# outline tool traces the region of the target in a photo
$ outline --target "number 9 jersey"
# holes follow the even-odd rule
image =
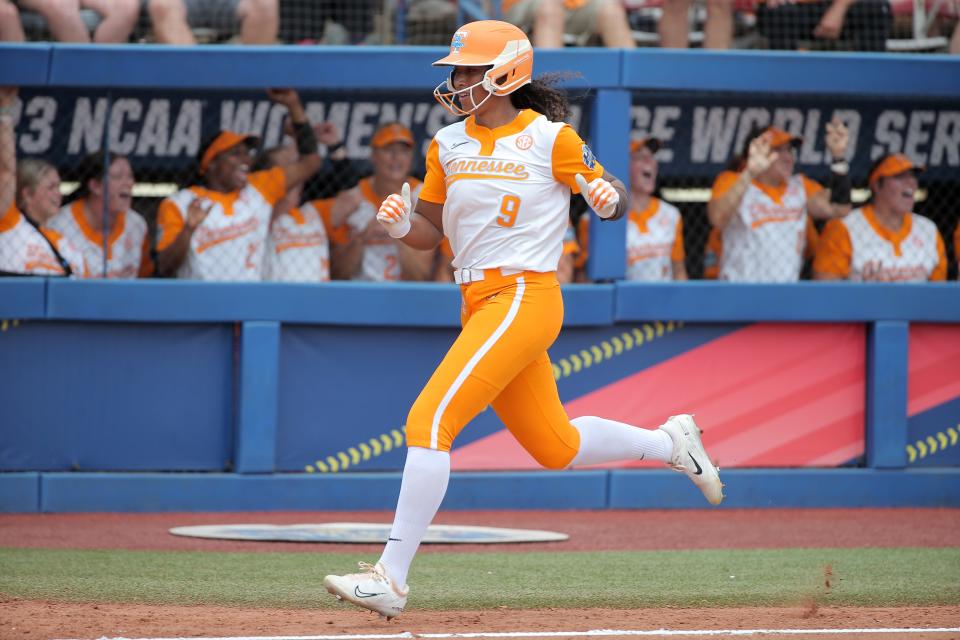
[[[542,272],[556,271],[562,252],[564,236],[569,223],[570,192],[580,193],[574,177],[579,173],[589,182],[603,176],[604,170],[590,149],[568,124],[552,122],[533,110],[525,109],[509,124],[493,129],[477,125],[473,116],[438,130],[427,152],[426,175],[420,198],[443,206],[443,229],[453,251],[452,267],[478,269],[501,268]]]

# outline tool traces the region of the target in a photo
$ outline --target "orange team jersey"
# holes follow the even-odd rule
[[[379,224],[375,224],[373,233],[367,233],[363,239],[364,243],[363,254],[357,269],[350,279],[365,281],[398,281],[401,277],[401,270],[398,240],[393,239]],[[334,241],[340,244],[348,242],[351,235],[355,236],[364,232],[375,218],[384,198],[377,194],[373,187],[372,176],[360,180],[358,184],[362,196],[360,205],[346,217],[345,226],[351,234],[337,236]],[[414,209],[422,186],[419,180],[413,177],[407,177],[411,190],[411,205]]]
[[[83,212],[84,200],[76,200],[63,207],[45,225],[60,233],[83,253],[88,270],[84,277],[97,278],[104,277],[104,261],[107,265],[106,278],[126,278],[149,277],[153,272],[147,223],[140,214],[132,210],[118,214],[111,232],[107,239],[107,251],[105,260],[103,250],[104,240],[101,232],[92,228]]]
[[[719,266],[723,251],[722,236],[721,230],[712,226],[704,249],[703,268],[703,279],[717,279],[719,274]],[[818,233],[812,219],[808,216],[806,230],[806,240],[804,254],[804,259],[812,259],[818,244]]]
[[[671,204],[652,196],[646,208],[642,211],[630,210],[627,220],[626,245],[627,262],[625,280],[661,281],[673,279],[673,262],[683,261],[685,257],[682,220],[679,210]],[[585,265],[589,235],[590,215],[585,215],[580,218],[578,233],[583,249],[578,257],[577,267],[581,269]]]
[[[281,167],[249,174],[248,184],[238,191],[223,193],[210,190],[200,186],[191,186],[162,201],[158,210],[157,222],[159,235],[157,250],[162,251],[172,244],[183,228],[189,205],[195,198],[205,198],[211,202],[212,206],[207,216],[191,237],[188,253],[177,273],[178,278],[229,281],[257,281],[262,279],[265,248],[273,207],[286,192],[285,175]]]
[[[570,192],[579,193],[575,178],[579,172],[589,182],[603,175],[603,168],[577,133],[565,123],[555,123],[527,108],[511,123],[491,130],[477,124],[472,116],[443,128],[435,136],[427,152],[427,171],[420,197],[427,201],[443,205],[443,231],[451,243],[454,269],[468,268],[479,269],[500,268],[541,272],[556,272],[568,226]]]
[[[37,230],[15,206],[11,205],[0,219],[0,271],[12,274],[62,276],[67,274],[51,248],[51,243],[67,262],[75,276],[82,277],[86,271],[83,254],[73,246],[71,242],[55,231],[48,229]]]
[[[777,186],[765,185],[754,180],[747,189],[736,212],[722,231],[723,253],[720,261],[719,279],[744,282],[789,282],[798,280],[803,264],[803,256],[806,249],[807,205],[809,199],[824,188],[801,174],[795,174],[784,184]],[[712,200],[721,196],[738,180],[739,174],[731,171],[725,171],[718,175],[713,186]]]
[[[287,282],[321,282],[330,280],[329,240],[327,230],[330,225],[330,213],[334,199],[313,200],[278,216],[273,220],[268,241],[264,275],[264,280]]]
[[[892,231],[882,226],[876,218],[871,204],[853,211],[844,218],[829,221],[824,229],[814,264],[814,271],[856,281],[907,281],[945,280],[946,274],[945,246],[935,224],[926,217],[907,212],[898,231]]]

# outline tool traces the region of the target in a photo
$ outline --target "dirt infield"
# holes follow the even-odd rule
[[[61,603],[0,598],[0,639],[40,640],[49,638],[250,636],[427,633],[461,633],[537,631],[585,631],[593,629],[838,629],[960,626],[960,606],[893,608],[824,608],[808,602],[791,608],[512,610],[437,612],[411,610],[389,623],[357,610],[268,610],[196,606]],[[571,536],[568,542],[503,545],[427,545],[423,552],[566,550],[624,550],[647,549],[820,547],[956,547],[956,532],[960,530],[960,509],[940,509],[770,510],[443,512],[436,522],[563,531]],[[0,515],[0,547],[308,552],[325,551],[379,552],[380,545],[347,545],[222,541],[177,537],[167,532],[173,526],[248,523],[390,522],[391,514],[382,512],[308,513],[53,514]],[[960,638],[956,633],[926,633],[901,636],[911,638]],[[893,638],[897,635],[843,633],[836,638]],[[789,637],[831,638],[822,634]],[[329,597],[319,589],[317,597]]]

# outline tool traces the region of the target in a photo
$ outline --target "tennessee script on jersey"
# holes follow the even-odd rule
[[[478,125],[472,116],[441,129],[436,135],[427,152],[427,173],[420,198],[443,205],[443,227],[454,255],[453,268],[505,268],[546,272],[557,269],[568,224],[570,190],[578,191],[574,175],[581,173],[589,182],[603,175],[603,168],[574,130],[564,123],[555,123],[531,110],[523,110],[512,123],[492,130]]]

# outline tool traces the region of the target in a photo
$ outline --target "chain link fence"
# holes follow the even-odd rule
[[[317,156],[300,156],[290,130],[287,97],[254,92],[23,89],[0,119],[0,127],[17,143],[16,209],[45,234],[12,235],[13,214],[7,210],[0,248],[0,270],[11,273],[62,273],[65,262],[77,277],[159,277],[216,280],[319,282],[331,279],[449,281],[449,249],[417,252],[386,235],[374,218],[381,201],[409,181],[415,196],[423,176],[425,152],[434,133],[454,120],[440,105],[421,93],[305,92],[298,96],[318,140]],[[947,102],[728,93],[636,91],[630,113],[633,142],[626,141],[633,206],[627,224],[627,279],[719,278],[742,281],[794,281],[815,276],[861,279],[912,279],[890,269],[923,269],[917,280],[935,277],[937,268],[956,279],[960,175],[960,111]],[[849,139],[843,154],[852,185],[852,213],[839,221],[828,196],[834,158],[827,147],[826,123],[844,122]],[[571,225],[560,270],[565,281],[588,282],[589,217],[581,197],[571,198]],[[755,180],[742,180],[743,152],[752,134],[772,128],[780,135],[778,160]],[[589,141],[590,101],[576,94],[570,122]],[[724,197],[733,197],[722,225],[710,211]],[[905,222],[893,215],[911,210],[918,215]]]
[[[75,41],[84,37],[76,32],[86,30],[89,37],[101,42],[220,43],[228,42],[339,45],[401,44],[422,45],[446,45],[454,28],[472,19],[493,18],[512,21],[530,32],[536,46],[590,45],[784,49],[788,50],[943,51],[960,49],[960,34],[956,34],[960,0],[857,0],[851,3],[828,0],[482,0],[478,1],[426,0],[180,0],[81,0],[79,16],[54,16],[40,4],[27,0],[18,3],[25,37],[32,40],[57,39]],[[554,11],[543,11],[544,5],[556,4]],[[562,41],[549,34],[563,33]]]

